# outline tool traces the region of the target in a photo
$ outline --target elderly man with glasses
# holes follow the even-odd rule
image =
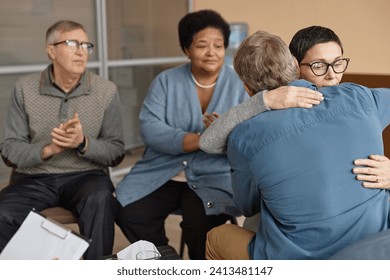
[[[117,87],[112,83],[93,73],[86,70],[88,55],[93,51],[93,44],[89,42],[85,29],[80,23],[64,20],[56,23],[46,31],[46,52],[52,63],[42,72],[29,75],[17,81],[12,95],[5,128],[5,136],[0,148],[1,154],[6,164],[14,168],[10,184],[0,192],[0,252],[4,248],[30,211],[34,209],[38,211],[55,206],[60,206],[68,209],[78,217],[80,233],[91,240],[90,246],[83,259],[95,259],[112,253],[114,234],[114,222],[117,203],[113,195],[114,188],[108,173],[108,167],[118,165],[124,157],[124,147],[119,98]]]

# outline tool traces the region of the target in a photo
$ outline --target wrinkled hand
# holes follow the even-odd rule
[[[314,105],[318,105],[324,99],[322,94],[320,92],[312,90],[308,88],[291,86],[284,86],[264,93],[264,99],[265,103],[269,108],[274,109],[283,109],[295,107],[310,108]]]
[[[61,147],[66,148],[76,148],[83,142],[84,138],[82,127],[80,120],[76,112],[73,117],[69,120],[63,124],[58,127],[53,129],[51,134],[52,138],[52,142]]]
[[[220,115],[218,113],[214,112],[211,114],[210,114],[206,112],[203,115],[203,122],[205,127],[208,128],[212,123],[215,119],[219,118]]]
[[[370,155],[368,159],[355,159],[354,164],[359,167],[352,168],[353,173],[358,175],[356,177],[358,181],[363,181],[362,185],[366,188],[390,189],[390,161],[387,157],[380,155]]]
[[[53,142],[53,140],[52,138],[52,142],[48,145],[47,146],[48,151],[47,151],[50,156],[53,155],[60,153],[64,150],[64,147],[62,147]]]
[[[44,146],[41,152],[41,159],[45,160],[53,156],[54,155],[61,153],[64,149],[64,147],[62,147],[53,142],[54,139],[52,139],[52,142]],[[64,124],[60,124],[59,129],[62,129],[63,125]]]

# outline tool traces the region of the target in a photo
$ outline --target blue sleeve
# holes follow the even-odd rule
[[[252,180],[251,169],[248,161],[242,154],[236,146],[234,142],[236,136],[234,135],[238,135],[241,133],[234,133],[234,129],[232,133],[229,137],[227,153],[228,153],[228,157],[231,168],[231,172],[233,193],[233,198],[235,203],[241,210],[245,216],[251,216],[259,212],[260,206],[260,202],[261,196],[259,191],[256,186]]]
[[[140,113],[141,136],[144,144],[150,147],[154,150],[163,153],[171,154],[175,155],[183,153],[183,148],[182,144],[183,138],[186,132],[181,129],[169,126],[166,120],[167,116],[167,89],[166,89],[161,75],[159,75],[152,83]]]
[[[379,117],[382,123],[382,127],[383,129],[387,127],[389,125],[390,121],[390,89],[388,88],[374,88],[376,89],[371,89],[378,111]]]

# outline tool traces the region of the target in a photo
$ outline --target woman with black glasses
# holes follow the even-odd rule
[[[300,77],[315,84],[318,88],[326,86],[331,86],[338,85],[341,81],[343,74],[347,69],[350,58],[343,58],[343,48],[340,38],[331,29],[320,26],[311,26],[300,30],[293,36],[289,46],[291,52],[297,60],[300,67]]]

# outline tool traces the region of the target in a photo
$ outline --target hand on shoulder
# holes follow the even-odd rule
[[[264,101],[267,106],[272,109],[283,109],[295,107],[311,108],[315,105],[318,105],[324,99],[322,94],[320,92],[312,90],[308,88],[303,87],[287,86],[283,86],[276,89],[268,91],[264,93]]]

